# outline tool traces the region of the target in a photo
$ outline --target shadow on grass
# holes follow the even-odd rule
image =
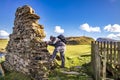
[[[81,55],[81,57],[90,57],[91,55],[92,54],[88,54],[84,55]]]

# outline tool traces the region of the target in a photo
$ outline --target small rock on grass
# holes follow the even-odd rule
[[[73,75],[79,75],[80,73],[73,71],[68,72],[66,71],[61,71],[61,73],[66,74],[70,75],[68,74]]]

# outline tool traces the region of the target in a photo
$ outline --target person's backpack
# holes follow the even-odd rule
[[[66,44],[67,42],[66,38],[61,34],[62,35],[57,36],[57,38],[58,38],[63,42]]]

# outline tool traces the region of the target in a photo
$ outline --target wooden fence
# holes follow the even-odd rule
[[[120,42],[101,42],[93,41],[91,44],[91,54],[92,52],[91,56],[92,70],[94,79],[97,80],[109,80],[107,79],[106,78],[106,69],[108,69],[113,70],[109,68],[111,68],[110,65],[113,67],[114,67],[119,64],[120,64]],[[116,72],[118,71],[112,70],[114,71],[110,71],[113,72],[114,75],[118,75],[117,74]]]

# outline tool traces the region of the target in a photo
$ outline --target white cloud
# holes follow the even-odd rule
[[[61,28],[61,26],[55,26],[55,32],[58,33],[64,33],[64,29]]]
[[[9,35],[10,34],[3,30],[0,30],[0,38],[3,39],[7,39]]]
[[[80,29],[84,30],[88,32],[101,32],[100,27],[96,27],[88,26],[90,25],[86,23],[81,25],[80,24]]]
[[[120,38],[120,33],[115,35],[118,36],[116,37]]]
[[[115,39],[120,38],[120,33],[116,34],[110,34],[106,37],[111,38],[117,38]]]
[[[113,25],[110,24],[106,26],[105,25],[104,30],[105,30],[109,32],[120,32],[120,25],[119,24],[115,24]]]
[[[111,38],[116,38],[118,37],[114,34],[110,34],[106,37]]]

